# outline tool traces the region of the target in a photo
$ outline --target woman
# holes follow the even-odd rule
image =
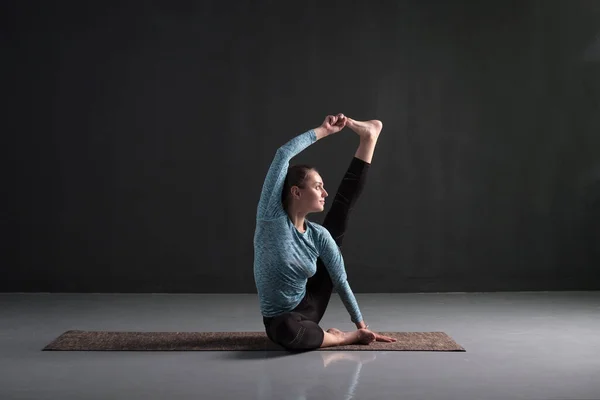
[[[396,340],[368,330],[347,280],[343,259],[340,250],[349,214],[362,190],[382,125],[380,121],[359,122],[339,114],[335,116],[327,116],[321,126],[301,134],[279,148],[267,174],[258,205],[256,228],[254,239],[254,275],[266,332],[271,340],[289,350],[310,350],[322,347],[352,344],[367,344],[377,341],[391,342]],[[341,183],[330,210],[325,218],[322,226],[307,220],[306,216],[313,212],[323,212],[327,194],[321,177],[314,168],[304,165],[289,167],[289,160],[316,141],[341,131],[346,125],[360,136],[360,144]],[[324,314],[334,286],[357,328],[355,332],[343,332],[334,328],[323,331],[318,325]]]

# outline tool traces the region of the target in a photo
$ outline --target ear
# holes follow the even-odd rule
[[[300,197],[301,192],[298,186],[293,186],[291,189],[292,195],[296,197]]]

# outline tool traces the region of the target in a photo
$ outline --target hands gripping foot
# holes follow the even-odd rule
[[[323,122],[320,127],[316,128],[316,131],[320,131],[317,136],[320,137],[326,136],[337,133],[347,126],[356,133],[358,134],[361,140],[371,140],[376,141],[382,129],[383,125],[380,120],[358,121],[348,117],[341,113],[336,115],[328,115]]]

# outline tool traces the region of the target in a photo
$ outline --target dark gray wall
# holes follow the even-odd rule
[[[356,119],[380,118],[385,125],[373,162],[369,182],[351,220],[344,251],[350,283],[356,292],[600,289],[600,165],[600,1],[426,1],[297,3],[266,1],[219,2],[213,1],[146,4],[127,0],[118,5],[5,3],[2,28],[5,112],[2,149],[5,234],[0,291],[103,292],[253,292],[252,258],[255,211],[264,176],[277,148],[296,135],[319,124],[327,113],[343,112]],[[333,193],[358,144],[355,134],[347,130],[315,144],[292,161],[315,164]],[[323,214],[310,218],[321,223]]]

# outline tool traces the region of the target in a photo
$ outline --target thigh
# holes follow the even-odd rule
[[[319,314],[319,298],[318,294],[310,292],[307,287],[307,291],[302,301],[291,311],[301,315],[302,321],[311,321],[319,324],[321,317]]]

